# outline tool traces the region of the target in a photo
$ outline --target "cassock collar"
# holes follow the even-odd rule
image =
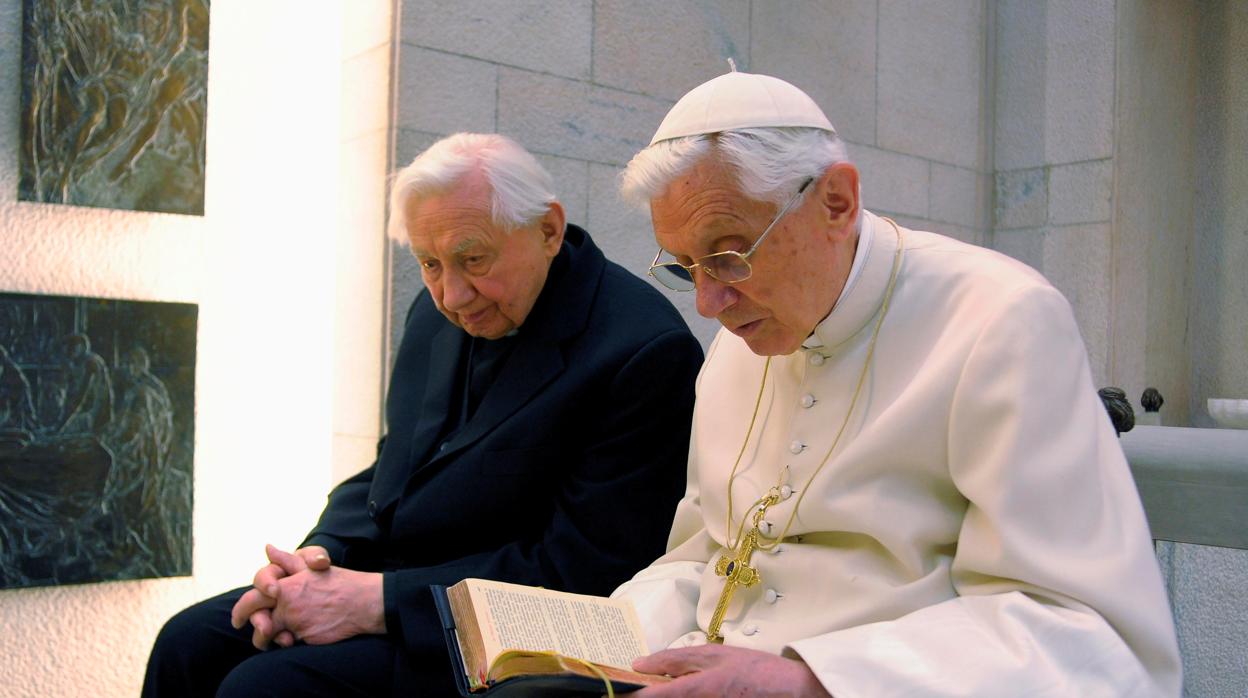
[[[825,353],[832,351],[862,330],[876,314],[882,303],[892,271],[894,257],[899,243],[898,235],[890,224],[864,209],[864,217],[854,261],[846,284],[828,316],[816,326],[814,333],[801,347],[806,350],[818,350]]]
[[[599,278],[606,265],[604,256],[585,230],[573,224],[567,224],[562,247],[552,264],[546,283],[526,320],[516,333],[529,337],[537,336],[561,339],[571,336],[583,330],[588,321],[589,312],[595,297]]]

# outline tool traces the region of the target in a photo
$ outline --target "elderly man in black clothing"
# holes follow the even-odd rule
[[[703,352],[671,304],[639,279],[607,260],[583,229],[566,223],[547,174],[530,154],[502,135],[456,134],[433,145],[397,176],[391,199],[391,233],[410,243],[426,287],[410,309],[387,400],[388,430],[372,466],[335,488],[317,525],[296,551],[267,550],[272,563],[257,572],[253,584],[192,606],[170,620],[157,638],[148,667],[143,695],[445,695],[454,693],[451,668],[428,586],[477,577],[604,595],[662,552],[674,506],[682,491],[695,377]]]

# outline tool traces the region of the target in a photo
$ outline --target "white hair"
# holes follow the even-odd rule
[[[784,127],[780,128],[752,128],[676,138],[651,145],[632,158],[621,176],[621,196],[634,204],[644,206],[667,189],[675,178],[703,158],[716,153],[734,172],[742,192],[753,199],[782,205],[806,179],[819,176],[832,164],[850,162],[844,143],[835,133],[816,128]]]
[[[406,210],[409,202],[445,192],[466,176],[478,171],[484,176],[491,189],[491,215],[494,222],[507,230],[528,225],[543,216],[555,199],[552,178],[531,154],[510,138],[497,134],[455,133],[436,142],[395,175],[390,195],[388,235],[399,243],[407,243]]]

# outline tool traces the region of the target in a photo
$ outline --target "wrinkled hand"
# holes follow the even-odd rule
[[[804,662],[756,650],[718,645],[706,645],[661,651],[634,661],[633,669],[642,673],[665,674],[677,677],[669,683],[645,688],[630,695],[636,698],[662,698],[670,696],[702,696],[719,698],[810,697],[832,698]]]
[[[247,591],[236,605],[232,618],[237,627],[241,627],[240,617],[251,617],[255,630],[252,641],[257,647],[266,646],[270,640],[288,631],[291,641],[299,640],[309,644],[328,644],[361,634],[379,634],[385,632],[382,574],[361,572],[331,565],[321,569],[312,568],[303,557],[268,546],[266,550],[271,560],[284,574],[271,583],[259,576],[267,571],[263,568],[256,578],[261,588]],[[256,616],[256,611],[268,611],[269,627],[255,626],[257,619],[263,626],[265,613]],[[324,564],[313,556],[319,568]]]
[[[231,621],[234,628],[241,628],[249,621],[253,627],[253,645],[263,651],[272,643],[287,648],[295,643],[295,637],[289,630],[279,626],[273,621],[272,610],[276,605],[279,592],[278,580],[305,570],[328,570],[331,564],[327,551],[321,546],[310,546],[296,550],[294,554],[287,553],[271,545],[266,545],[266,555],[271,563],[259,569],[253,579],[253,589],[244,593],[232,610]]]

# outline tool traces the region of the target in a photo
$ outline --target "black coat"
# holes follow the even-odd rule
[[[377,463],[338,486],[305,545],[323,544],[335,565],[383,572],[387,632],[408,646],[427,646],[432,627],[427,588],[431,584],[452,584],[466,577],[478,577],[591,594],[606,594],[663,553],[676,502],[683,493],[695,378],[703,357],[701,348],[669,301],[652,287],[605,258],[583,229],[567,226],[559,276],[550,278],[515,339],[515,345],[472,417],[445,441],[439,442],[449,407],[457,399],[467,334],[447,321],[424,292],[413,303],[392,376],[387,401],[388,435],[381,441]]]

